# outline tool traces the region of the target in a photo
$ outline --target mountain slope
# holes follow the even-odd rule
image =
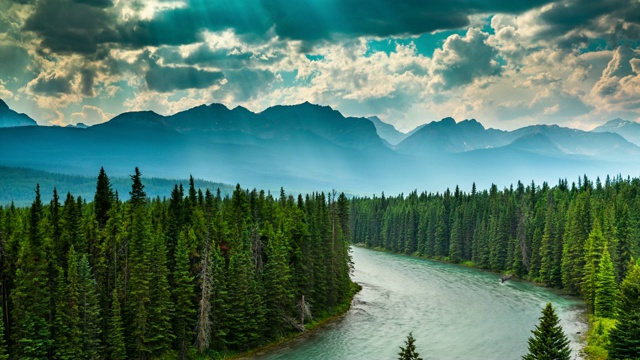
[[[407,192],[418,188],[439,191],[455,184],[468,189],[474,181],[477,186],[486,187],[496,182],[504,187],[517,180],[555,181],[559,178],[575,178],[582,175],[635,174],[640,163],[640,149],[616,134],[579,131],[555,126],[532,126],[512,131],[487,129],[475,120],[455,121],[449,118],[423,125],[394,148],[384,143],[370,119],[347,117],[328,107],[305,103],[291,106],[275,106],[257,114],[241,107],[230,109],[220,104],[203,105],[169,116],[163,116],[150,111],[123,113],[105,123],[87,128],[30,126],[0,129],[0,166],[32,168],[45,171],[94,177],[103,165],[110,176],[127,178],[137,165],[146,177],[183,178],[190,174],[197,178],[276,190],[283,186],[287,191],[302,192],[334,189],[357,195],[384,192],[392,193]]]
[[[363,118],[345,118],[340,113],[329,108],[306,103],[301,105],[275,107],[258,114],[242,108],[228,109],[222,105],[201,106],[167,117],[151,112],[132,112],[119,115],[105,123],[87,128],[29,127],[0,129],[0,165],[27,167],[48,171],[93,176],[101,166],[109,169],[112,176],[126,176],[138,165],[147,176],[178,178],[191,174],[195,177],[278,190],[283,185],[287,190],[340,188],[346,190],[367,188],[367,179],[375,178],[382,182],[391,178],[378,163],[400,163],[390,159],[398,157],[378,137],[371,122]]]
[[[0,99],[0,128],[12,127],[29,126],[35,126],[39,125],[35,121],[25,114],[20,114],[10,109],[4,101]]]
[[[557,156],[563,154],[569,156],[584,156],[593,158],[618,161],[630,157],[640,157],[640,148],[626,140],[618,134],[589,132],[552,125],[532,125],[512,131],[504,131],[492,129],[486,129],[474,119],[461,121],[457,124],[453,118],[446,118],[436,122],[432,122],[423,126],[397,146],[397,152],[419,156],[430,156],[445,153],[458,153],[476,150],[503,147],[513,143],[524,137],[524,139],[518,143],[522,145],[529,142],[529,146],[534,144],[530,142],[535,140],[535,152],[542,154]],[[544,146],[540,143],[544,138]]]
[[[620,135],[630,142],[636,145],[640,146],[640,123],[622,119],[618,118],[609,121],[606,123],[593,129],[592,132],[608,132],[615,133]]]
[[[503,146],[512,141],[512,140],[504,136],[506,132],[493,129],[486,129],[478,122],[474,119],[461,121],[457,124],[453,118],[448,117],[438,121],[434,121],[421,127],[399,144],[397,148],[400,153],[418,155],[436,154],[440,152],[456,153],[479,149]]]
[[[393,125],[386,123],[381,120],[376,116],[368,117],[368,118],[374,125],[379,136],[393,146],[397,145],[404,140],[407,136],[407,134],[401,132],[396,129]]]

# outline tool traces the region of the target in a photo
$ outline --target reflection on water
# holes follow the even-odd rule
[[[579,334],[586,332],[586,325],[581,320],[583,305],[580,301],[527,283],[512,281],[501,284],[497,275],[462,267],[353,247],[355,267],[353,277],[363,288],[353,301],[352,307],[345,317],[321,330],[292,341],[272,352],[258,356],[259,359],[394,359],[409,332],[413,332],[418,352],[426,359],[519,359],[527,350],[527,340],[538,321],[542,309],[547,302],[552,302],[572,343],[573,353],[577,358]]]

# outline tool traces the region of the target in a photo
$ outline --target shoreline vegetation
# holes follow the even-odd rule
[[[319,319],[315,319],[305,325],[305,331],[292,333],[278,340],[255,349],[253,349],[237,354],[230,354],[222,358],[225,360],[243,360],[252,359],[256,356],[265,356],[275,351],[292,341],[298,340],[308,336],[313,335],[336,322],[344,318],[350,309],[356,295],[362,290],[362,286],[354,282],[352,286],[352,293],[349,302],[338,306],[333,313],[329,314],[325,317]]]
[[[582,298],[585,303],[590,326],[583,353],[593,359],[605,359],[608,350],[631,345],[621,343],[626,335],[616,336],[616,345],[609,335],[633,328],[636,314],[631,310],[621,313],[618,308],[618,296],[640,252],[640,178],[623,178],[619,175],[612,179],[608,175],[604,181],[583,176],[573,183],[561,178],[556,186],[551,186],[547,183],[525,185],[521,182],[501,190],[495,185],[485,190],[477,190],[474,183],[470,192],[461,191],[458,187],[438,193],[412,191],[408,194],[355,198],[351,199],[351,226],[354,243],[377,249],[491,271],[506,276],[511,276]],[[625,324],[620,329],[616,329],[616,324]],[[636,284],[634,277],[629,284]]]

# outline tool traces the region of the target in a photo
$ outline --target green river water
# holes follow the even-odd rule
[[[511,281],[501,284],[497,275],[463,267],[354,247],[352,252],[355,268],[352,279],[362,285],[362,291],[355,296],[350,311],[341,319],[325,327],[257,356],[256,359],[394,359],[409,332],[413,332],[418,352],[425,360],[438,359],[518,359],[527,352],[527,341],[541,314],[541,310],[547,302],[552,302],[561,320],[561,324],[572,343],[573,357],[577,358],[581,335],[586,332],[586,324],[582,321],[584,306],[581,301],[528,283]]]

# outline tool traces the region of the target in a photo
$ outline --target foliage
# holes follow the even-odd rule
[[[600,359],[608,359],[608,354],[607,349],[609,345],[609,334],[616,324],[616,320],[605,318],[599,318],[595,316],[591,316],[589,320],[590,324],[587,336],[587,344],[582,351],[587,355],[589,359],[595,360]]]
[[[3,293],[0,312],[0,358],[50,358],[63,359],[130,358],[147,359],[208,357],[258,346],[296,332],[301,327],[284,319],[298,319],[293,300],[304,296],[319,318],[345,309],[353,296],[349,250],[349,202],[344,195],[317,193],[295,199],[282,192],[278,199],[262,191],[241,189],[239,184],[231,196],[198,190],[192,177],[187,194],[176,184],[170,200],[150,199],[140,171],[131,176],[131,199],[123,202],[112,190],[112,183],[102,168],[90,202],[68,193],[62,206],[56,190],[50,203],[44,205],[37,185],[35,199],[29,208],[0,207],[0,288]]]
[[[542,315],[540,322],[532,332],[533,336],[528,339],[528,353],[522,358],[525,360],[555,360],[570,359],[570,355],[571,351],[569,347],[569,341],[563,331],[559,324],[559,320],[550,302],[546,306],[542,311]]]
[[[640,358],[640,264],[630,265],[627,275],[621,284],[618,300],[618,308],[617,325],[610,333],[610,344],[608,349],[611,358],[616,359],[635,359]]]
[[[414,338],[410,332],[405,341],[405,346],[400,348],[401,351],[397,354],[399,355],[398,360],[423,360],[416,351],[415,342]]]

